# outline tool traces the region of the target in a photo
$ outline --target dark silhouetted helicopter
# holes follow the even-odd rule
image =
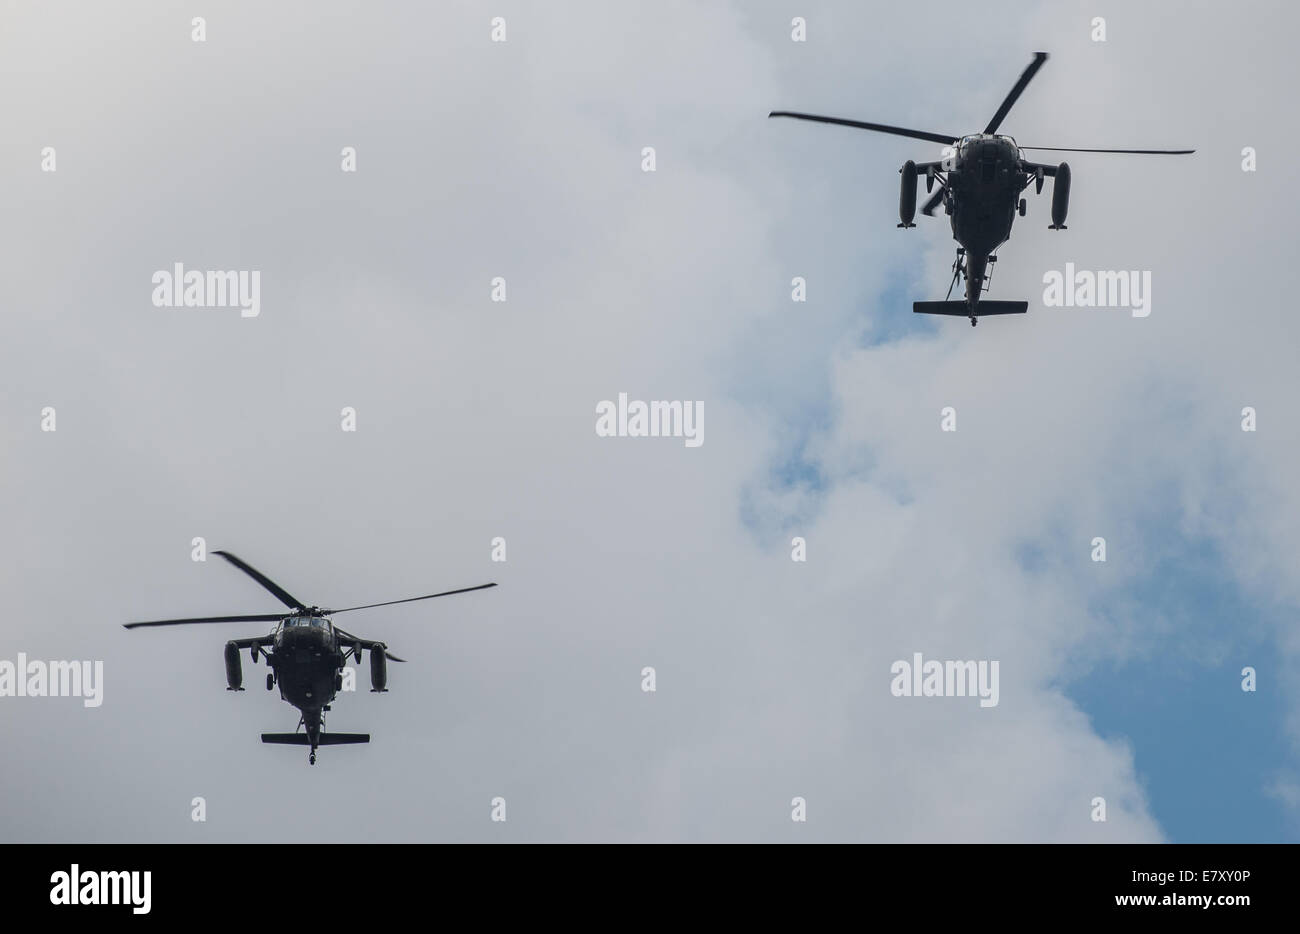
[[[948,298],[959,276],[965,277],[965,301],[914,302],[914,313],[968,316],[973,327],[981,315],[1025,313],[1028,302],[980,301],[981,295],[988,287],[989,265],[996,262],[995,250],[1009,238],[1015,214],[1025,215],[1026,201],[1018,196],[1032,183],[1040,194],[1045,177],[1053,177],[1050,230],[1065,229],[1071,177],[1069,166],[1063,162],[1056,166],[1033,163],[1024,157],[1023,150],[1145,154],[1189,154],[1195,150],[1086,149],[1050,147],[1019,147],[1013,138],[995,134],[1012,107],[1049,55],[1039,51],[981,133],[962,137],[818,115],[781,111],[770,112],[769,117],[786,117],[860,128],[938,143],[948,148],[942,161],[918,163],[909,160],[901,167],[900,228],[914,228],[917,177],[925,175],[927,192],[933,191],[936,181],[940,186],[921,210],[928,217],[941,202],[950,218],[954,239],[959,243]]]
[[[272,671],[266,677],[267,691],[279,684],[282,699],[301,710],[299,726],[306,732],[261,734],[263,743],[310,745],[309,763],[315,764],[317,746],[369,743],[369,734],[325,733],[324,716],[343,684],[343,665],[350,656],[360,663],[365,649],[370,652],[371,692],[387,692],[386,661],[405,661],[387,652],[386,644],[356,636],[333,625],[329,617],[345,612],[417,601],[495,587],[493,583],[417,597],[334,610],[305,605],[259,571],[229,552],[215,552],[243,571],[293,611],[289,614],[280,613],[163,620],[124,624],[126,628],[233,622],[277,621],[278,625],[270,635],[228,641],[224,649],[228,691],[243,691],[240,649],[249,649],[254,663],[263,655]]]

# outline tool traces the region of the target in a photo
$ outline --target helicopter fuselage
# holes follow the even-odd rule
[[[283,621],[274,634],[273,651],[267,654],[268,664],[272,669],[283,700],[301,710],[309,737],[313,732],[312,721],[319,730],[320,711],[336,697],[339,676],[343,667],[344,656],[329,620],[323,617],[290,617]]]
[[[985,279],[989,258],[995,250],[1009,239],[1020,196],[1031,177],[1023,170],[1024,161],[1013,139],[1003,136],[980,135],[962,138],[947,173],[946,209],[950,215],[953,238],[965,249],[966,299],[971,305],[978,301]]]

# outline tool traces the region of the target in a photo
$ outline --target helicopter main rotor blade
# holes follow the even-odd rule
[[[322,611],[323,615],[329,616],[344,612],[419,601],[439,597],[486,589],[498,586],[495,582],[486,584],[428,595],[393,601],[334,610],[328,610]]]
[[[290,608],[299,611],[306,609],[305,605],[259,571],[230,552],[218,550],[212,553],[219,555],[238,568],[246,573]]]
[[[951,294],[961,272],[961,269],[958,262],[954,262],[953,277],[950,283],[950,286],[945,298],[945,303],[951,299]]]
[[[372,652],[374,646],[378,644],[371,640],[367,640],[350,633],[335,626],[334,631],[348,641],[355,643],[360,643],[372,646]],[[384,654],[387,659],[395,662],[404,663],[407,661],[392,654],[385,649]]]
[[[941,185],[927,201],[921,210],[924,216],[933,216],[933,212],[942,200],[945,189]]]
[[[1093,153],[1151,154],[1192,154],[1196,150],[1157,150],[1135,149],[1093,149],[1071,148],[1045,147],[1022,146],[1018,148],[1042,151],[1078,152]]]
[[[261,614],[257,615],[240,615],[232,616],[176,619],[125,623],[123,628],[130,629],[142,627],[151,627],[194,624],[244,622],[261,622],[278,621],[284,618],[286,614]]]
[[[959,137],[886,125],[818,115],[794,112],[776,111],[769,113],[769,117],[785,117],[864,129],[949,145],[956,141]]]
[[[1003,101],[1001,105],[991,119],[984,131],[985,134],[994,134],[1029,83],[1048,58],[1048,54],[1044,52],[1035,52],[1034,58]]]

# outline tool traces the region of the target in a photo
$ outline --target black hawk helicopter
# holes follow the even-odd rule
[[[284,613],[161,620],[125,624],[125,629],[192,624],[270,621],[279,623],[273,632],[265,636],[231,640],[225,645],[225,668],[229,691],[243,691],[240,649],[249,649],[254,663],[263,655],[272,669],[265,679],[268,691],[278,684],[282,699],[301,710],[300,733],[262,733],[261,740],[266,743],[310,746],[309,763],[315,764],[317,746],[368,743],[370,734],[325,733],[324,716],[343,684],[343,666],[350,657],[361,663],[364,649],[370,652],[371,693],[387,692],[386,661],[405,662],[388,652],[385,643],[361,638],[333,625],[329,617],[340,613],[411,602],[496,587],[494,583],[394,601],[333,610],[307,606],[245,561],[226,551],[213,552],[246,573],[293,611]]]
[[[1025,313],[1028,302],[979,301],[988,286],[990,264],[996,263],[995,249],[1008,240],[1016,212],[1025,217],[1026,201],[1018,196],[1032,183],[1040,195],[1045,177],[1053,178],[1050,230],[1065,230],[1071,177],[1069,165],[1038,164],[1025,159],[1024,150],[1143,154],[1191,154],[1194,150],[1089,149],[1019,146],[1011,136],[995,135],[1003,120],[1049,55],[1038,52],[981,133],[961,137],[825,116],[783,111],[770,112],[769,117],[786,117],[860,128],[943,144],[950,148],[942,161],[917,163],[909,160],[901,167],[900,228],[914,228],[917,178],[924,174],[928,193],[940,184],[921,210],[929,217],[941,202],[950,218],[954,239],[959,243],[948,298],[959,276],[965,277],[965,301],[914,302],[915,313],[968,316],[973,327],[981,315]]]

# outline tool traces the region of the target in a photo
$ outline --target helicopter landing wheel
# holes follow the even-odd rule
[[[977,319],[975,316],[971,316],[970,321],[972,327],[976,326],[977,324]]]
[[[266,689],[269,691],[273,689],[274,681],[274,676],[272,673],[268,673],[266,679]]]
[[[314,765],[316,762],[316,755],[313,751],[309,757],[309,764]]]
[[[1026,199],[1019,199],[1018,208],[1018,212],[1021,217],[1027,216],[1026,215],[1027,204]]]

